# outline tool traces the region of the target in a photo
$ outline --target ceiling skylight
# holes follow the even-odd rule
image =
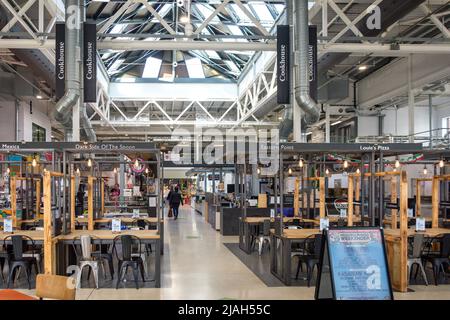
[[[142,76],[144,78],[158,78],[160,71],[162,63],[162,61],[163,60],[152,57],[148,57],[150,58],[147,58]]]
[[[190,78],[205,78],[205,77],[201,61],[199,58],[191,58],[185,60],[189,75]]]

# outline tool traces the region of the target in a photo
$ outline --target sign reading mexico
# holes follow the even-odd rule
[[[316,291],[316,298],[332,298],[338,300],[389,300],[393,299],[382,230],[378,228],[338,228],[336,229],[329,229],[326,233],[324,247],[322,251],[321,262],[321,274],[318,280],[318,291]],[[319,290],[329,290],[333,291],[328,293]]]

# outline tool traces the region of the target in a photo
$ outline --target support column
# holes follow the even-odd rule
[[[123,206],[124,204],[124,198],[125,180],[125,162],[124,164],[125,159],[123,154],[121,155],[120,156],[120,160],[119,175],[119,179],[120,197],[120,205]]]
[[[258,196],[259,192],[259,179],[257,171],[258,167],[257,164],[252,164],[252,196]]]
[[[330,128],[331,130],[330,123],[330,116],[328,108],[326,110],[325,127],[325,141],[326,143],[330,143]]]
[[[414,119],[414,96],[412,80],[413,64],[413,55],[411,54],[408,59],[409,64],[408,67],[408,114],[409,141],[410,143],[414,143],[415,126]]]
[[[429,144],[430,150],[433,146],[433,131],[432,133],[433,127],[433,123],[432,125],[433,120],[432,115],[433,115],[432,111],[433,103],[433,98],[431,94],[429,96],[429,138],[430,142]]]

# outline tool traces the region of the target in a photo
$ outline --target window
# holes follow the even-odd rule
[[[450,131],[450,117],[446,117],[442,119],[442,136],[445,137]]]
[[[32,123],[32,141],[35,142],[45,142],[46,140],[46,129],[34,123]]]

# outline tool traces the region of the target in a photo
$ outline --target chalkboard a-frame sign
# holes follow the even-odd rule
[[[354,300],[393,300],[393,296],[384,242],[383,230],[375,227],[345,227],[328,229],[323,231],[323,237],[318,275],[315,292],[315,299]]]

